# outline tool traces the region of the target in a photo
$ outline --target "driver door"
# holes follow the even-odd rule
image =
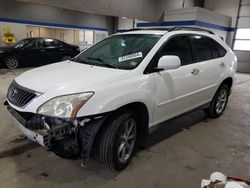
[[[190,45],[189,39],[189,35],[176,35],[168,40],[160,49],[154,58],[157,63],[160,58],[165,55],[175,55],[179,57],[181,61],[181,65],[179,68],[171,70],[165,70],[158,72],[153,73],[153,77],[155,82],[155,100],[154,123],[152,124],[157,124],[164,121],[181,114],[197,106],[202,102],[202,98],[198,95],[200,87],[200,76],[199,71],[200,67],[197,63],[193,63],[193,56]]]

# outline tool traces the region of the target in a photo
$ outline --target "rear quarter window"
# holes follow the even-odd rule
[[[217,42],[215,40],[211,39],[210,40],[210,41],[212,49],[213,57],[216,58],[224,57],[225,56],[227,52],[225,48]]]

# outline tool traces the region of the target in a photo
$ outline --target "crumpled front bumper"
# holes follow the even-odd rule
[[[83,162],[90,157],[91,149],[98,131],[101,127],[104,122],[109,116],[111,112],[78,118],[76,119],[71,118],[67,119],[62,119],[54,117],[46,117],[36,114],[28,114],[28,116],[22,112],[17,111],[13,108],[6,102],[5,104],[13,119],[17,127],[21,130],[23,134],[31,140],[63,156],[80,155]]]
[[[66,135],[72,133],[68,124],[64,125],[59,125],[52,129],[45,129],[47,128],[37,130],[31,129],[26,126],[27,124],[27,120],[26,120],[13,108],[8,105],[7,104],[7,108],[10,113],[11,113],[13,121],[14,121],[16,126],[20,129],[23,134],[31,140],[38,143],[39,144],[48,148],[50,148],[51,147],[53,143],[52,142],[55,138],[59,138],[58,139],[62,138]]]

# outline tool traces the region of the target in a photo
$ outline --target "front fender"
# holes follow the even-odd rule
[[[138,102],[145,104],[148,110],[149,114],[149,120],[151,120],[153,114],[154,104],[154,81],[150,75],[143,75],[135,77],[129,80],[121,80],[114,83],[107,85],[109,86],[104,86],[98,87],[98,89],[95,93],[93,97],[79,110],[77,115],[78,117],[103,113],[113,111],[121,107],[131,103]]]

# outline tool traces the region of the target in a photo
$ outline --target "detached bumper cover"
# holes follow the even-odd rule
[[[30,123],[22,117],[16,110],[9,106],[7,106],[8,111],[12,114],[12,118],[14,121],[16,125],[21,131],[23,134],[33,141],[38,143],[43,146],[50,148],[52,145],[51,141],[52,141],[53,138],[63,138],[66,134],[70,134],[70,128],[68,125],[64,125],[56,126],[55,128],[51,129],[46,129],[34,130],[24,126]]]
[[[38,143],[43,146],[46,146],[48,134],[45,133],[41,131],[37,130],[31,130],[25,127],[24,125],[26,124],[26,120],[21,117],[15,110],[10,107],[7,107],[8,111],[12,114],[12,119],[14,120],[15,124],[21,131],[24,135],[33,141]]]

